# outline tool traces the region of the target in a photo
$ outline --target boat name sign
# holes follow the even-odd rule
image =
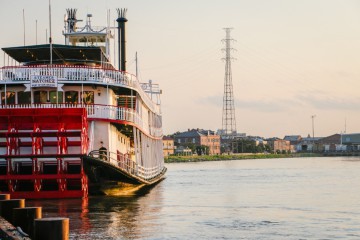
[[[47,75],[32,75],[30,79],[31,79],[31,87],[57,87],[57,76]]]

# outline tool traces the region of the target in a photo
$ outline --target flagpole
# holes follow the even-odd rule
[[[7,90],[6,79],[7,81],[5,74],[3,74],[3,75],[5,79],[5,87],[4,91],[5,90],[4,96],[5,104],[5,108],[7,104]],[[4,54],[4,60],[3,65],[4,67],[6,63],[4,62],[6,61],[5,58],[5,51]],[[3,69],[4,71],[4,68]]]
[[[52,35],[51,20],[51,0],[49,0],[49,24],[50,36],[49,40],[50,46],[50,65],[52,65],[52,46],[53,48],[52,43]]]
[[[52,32],[51,15],[51,0],[49,0],[49,35],[50,53],[50,67],[52,67],[53,61],[53,49],[52,36]],[[58,79],[56,79],[56,106],[58,107],[59,100],[58,97],[59,97],[58,90]]]
[[[23,35],[24,47],[25,45],[25,13],[23,8]]]

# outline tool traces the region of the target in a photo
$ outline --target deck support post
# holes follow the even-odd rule
[[[69,238],[69,218],[62,218],[58,217],[60,218],[49,218],[35,219],[34,224],[34,239],[37,240],[46,240],[50,239],[55,240],[68,240]],[[48,230],[51,229],[51,231]]]
[[[0,194],[0,200],[10,200],[10,194]]]
[[[42,218],[42,207],[25,207],[23,208],[14,208],[13,211],[13,225],[15,226],[19,226],[26,233],[32,238],[33,238],[34,234],[34,220]]]
[[[3,218],[11,223],[13,223],[13,209],[16,208],[24,208],[25,206],[25,199],[13,199],[9,200],[0,200],[0,216],[4,217]]]

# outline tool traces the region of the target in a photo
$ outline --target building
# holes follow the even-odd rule
[[[196,129],[189,129],[189,130],[185,132],[177,133],[174,138],[176,146],[182,146],[187,147],[192,146],[197,147],[204,146],[208,148],[208,152],[205,152],[201,154],[206,154],[213,155],[220,154],[220,136],[215,134],[215,132],[210,130]]]
[[[281,139],[273,138],[268,140],[268,144],[273,152],[281,152],[285,151],[287,152],[291,151],[291,148],[290,141]]]
[[[268,144],[266,140],[265,141],[262,137],[256,136],[248,136],[247,139],[248,139],[255,142],[255,146],[263,145],[267,145]]]
[[[296,146],[296,150],[298,151],[307,152],[312,152],[319,151],[318,147],[317,146],[317,142],[323,138],[321,137],[313,137],[315,138],[308,136],[309,137],[305,137],[301,139],[301,143],[300,141]]]
[[[170,155],[173,155],[174,153],[175,148],[174,144],[174,140],[170,137],[164,136],[163,139],[163,153],[164,157],[166,157]]]
[[[321,139],[316,142],[315,147],[316,151],[323,152],[329,152],[340,151],[342,148],[341,139],[341,135],[339,134],[335,134],[330,136],[329,136]]]
[[[297,148],[297,145],[301,142],[302,138],[300,135],[287,135],[282,139],[289,141],[290,141],[290,151],[292,152],[296,152]]]
[[[189,156],[193,154],[191,149],[188,147],[180,146],[175,149],[175,154],[178,155]]]
[[[341,137],[341,144],[346,145],[346,150],[349,151],[359,151],[360,149],[360,133],[354,133],[350,134],[342,134]]]
[[[283,139],[291,142],[290,143],[290,144],[295,146],[296,145],[301,142],[302,138],[300,135],[286,135]]]

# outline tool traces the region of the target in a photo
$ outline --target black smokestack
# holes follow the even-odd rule
[[[71,9],[66,9],[67,13],[67,17],[68,31],[71,32],[75,32],[76,30],[76,25],[77,21],[76,16],[77,9],[73,9],[69,8]]]
[[[118,17],[116,21],[118,22],[118,46],[119,66],[119,70],[124,71],[126,71],[126,37],[125,24],[128,20],[126,19],[126,15],[127,9],[117,9],[118,15]]]

